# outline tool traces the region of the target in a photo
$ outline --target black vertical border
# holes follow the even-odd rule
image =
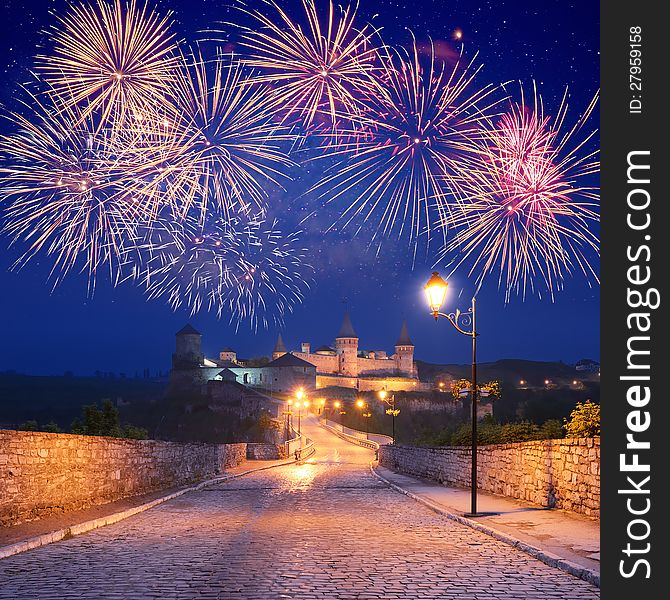
[[[670,30],[661,13],[664,3],[646,0],[624,3],[602,0],[601,5],[601,321],[601,403],[602,407],[601,462],[601,596],[606,600],[619,598],[650,599],[670,597],[670,554],[666,514],[670,511],[670,496],[663,494],[663,488],[670,483],[670,422],[667,408],[670,401],[670,338],[662,322],[670,296],[667,292],[670,257],[668,222],[670,211],[668,141],[670,106],[667,89],[670,85]],[[644,518],[651,524],[651,534],[645,542],[629,541],[627,526],[635,517],[629,513],[626,504],[627,496],[617,492],[626,488],[626,474],[619,470],[619,455],[626,451],[627,415],[631,408],[625,399],[629,383],[619,380],[626,373],[628,329],[627,315],[637,310],[629,308],[627,301],[628,246],[636,247],[646,242],[651,247],[651,285],[661,292],[661,306],[651,312],[651,400],[647,408],[651,413],[651,426],[645,438],[651,441],[651,451],[641,453],[640,459],[651,458],[651,510]],[[651,226],[646,232],[636,232],[627,227],[627,195],[631,187],[627,182],[627,153],[638,150],[650,150],[651,184],[645,187],[651,194]],[[642,92],[630,89],[630,27],[642,27]],[[629,542],[639,548],[650,542],[650,553],[637,555],[650,561],[651,577],[646,579],[646,569],[640,568],[635,576],[626,579],[620,572],[620,560],[627,559],[628,569],[633,562],[623,552]],[[634,94],[640,95],[643,103],[642,114],[630,114],[628,105]],[[645,235],[651,235],[650,241],[643,240]]]

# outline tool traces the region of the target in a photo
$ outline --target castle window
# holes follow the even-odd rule
[[[243,382],[244,384],[248,384],[249,382],[249,373],[244,373],[243,378]]]

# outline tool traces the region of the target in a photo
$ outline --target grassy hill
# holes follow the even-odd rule
[[[28,420],[36,420],[41,425],[53,420],[64,430],[68,430],[74,418],[81,414],[81,406],[89,404],[100,404],[105,398],[119,404],[156,401],[163,396],[167,385],[164,381],[139,378],[55,376],[38,376],[6,372],[0,374],[0,426],[13,428]]]

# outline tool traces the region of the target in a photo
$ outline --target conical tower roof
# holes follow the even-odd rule
[[[354,330],[348,311],[345,312],[340,330],[336,338],[356,338],[358,337]]]
[[[202,335],[196,329],[189,324],[187,324],[187,325],[177,332],[176,335]]]
[[[281,352],[286,353],[287,351],[281,335],[281,332],[278,336],[277,340],[273,353],[276,353]]]
[[[395,345],[398,346],[413,345],[413,344],[409,335],[407,326],[406,321],[403,321],[399,337]]]

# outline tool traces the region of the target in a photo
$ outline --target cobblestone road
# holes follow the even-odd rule
[[[319,452],[307,463],[264,471],[189,494],[111,526],[0,561],[0,599],[130,598],[317,599],[436,599],[575,600],[600,598],[598,588],[548,566],[500,542],[444,518],[378,482],[367,470],[372,452],[350,445],[315,426],[304,424],[317,440]]]

